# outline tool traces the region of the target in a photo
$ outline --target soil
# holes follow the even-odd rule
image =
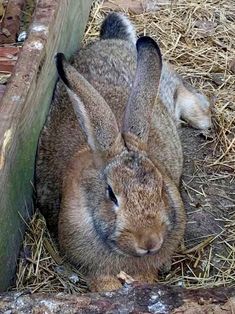
[[[201,243],[206,239],[211,237],[212,241],[206,250],[205,255],[209,254],[210,249],[212,253],[212,258],[211,263],[216,267],[221,267],[222,259],[227,257],[230,251],[229,244],[234,245],[235,239],[229,236],[233,232],[232,225],[229,227],[231,219],[235,212],[235,187],[234,172],[229,168],[222,169],[211,165],[215,150],[213,136],[206,139],[205,135],[201,132],[188,127],[182,127],[180,131],[184,155],[184,165],[181,190],[182,196],[187,214],[187,224],[185,238],[185,245],[187,250]]]

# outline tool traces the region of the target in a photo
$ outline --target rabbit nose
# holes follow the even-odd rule
[[[153,235],[146,237],[142,237],[138,244],[138,247],[136,248],[137,254],[141,255],[152,254],[157,252],[161,247],[163,242],[163,238],[160,236],[154,235]]]

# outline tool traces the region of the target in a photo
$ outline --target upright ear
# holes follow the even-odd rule
[[[123,136],[126,144],[129,149],[145,149],[148,139],[151,118],[156,98],[158,94],[158,89],[160,80],[162,64],[161,52],[156,42],[149,37],[145,36],[140,38],[139,38],[136,44],[137,48],[137,68],[133,85],[125,112],[123,124]]]
[[[120,132],[114,115],[110,108],[103,98],[91,84],[72,66],[68,63],[62,53],[58,53],[56,56],[56,63],[58,74],[66,86],[68,93],[73,105],[74,110],[82,128],[87,136],[88,143],[92,150],[107,154],[115,154],[122,150],[124,146]]]

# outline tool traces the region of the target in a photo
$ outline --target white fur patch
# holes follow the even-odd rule
[[[119,14],[119,16],[123,23],[126,27],[126,30],[129,36],[130,41],[135,45],[137,40],[136,32],[132,24],[129,19],[125,16],[121,14]]]
[[[210,112],[208,109],[208,105],[205,100],[205,98],[202,99],[196,95],[188,91],[186,92],[181,93],[183,94],[179,94],[176,104],[175,110],[176,112],[176,116],[178,115],[188,122],[190,125],[196,128],[201,129],[206,129],[211,127],[211,121]],[[203,102],[201,101],[204,100]]]

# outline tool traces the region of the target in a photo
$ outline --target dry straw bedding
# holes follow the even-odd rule
[[[235,179],[235,66],[235,5],[234,0],[227,1],[205,0],[192,1],[173,1],[169,4],[160,6],[158,10],[146,12],[126,12],[136,27],[138,34],[151,36],[157,40],[166,59],[195,86],[205,92],[213,104],[213,118],[214,132],[204,141],[203,148],[209,145],[213,148],[203,162],[195,163],[195,171],[201,171],[200,165],[206,166],[211,174],[210,180],[225,179],[225,184],[233,186]],[[86,287],[79,273],[64,262],[59,255],[57,250],[50,238],[44,220],[40,214],[36,213],[29,224],[19,260],[16,285],[13,289],[47,292],[55,292],[62,291],[70,293],[84,291]],[[229,215],[217,219],[223,219],[223,226],[221,233],[225,234],[223,241],[227,248],[226,253],[216,253],[220,263],[216,265],[213,258],[214,251],[211,245],[217,236],[213,235],[202,239],[196,246],[183,248],[175,256],[171,272],[161,277],[161,281],[193,288],[235,284],[235,211],[234,190],[229,195],[230,200]],[[95,1],[90,16],[84,38],[84,43],[95,40],[99,34],[99,28],[104,16],[109,10],[109,5],[116,1]],[[185,186],[186,190],[194,189],[188,182]],[[200,192],[204,198],[203,190]]]

